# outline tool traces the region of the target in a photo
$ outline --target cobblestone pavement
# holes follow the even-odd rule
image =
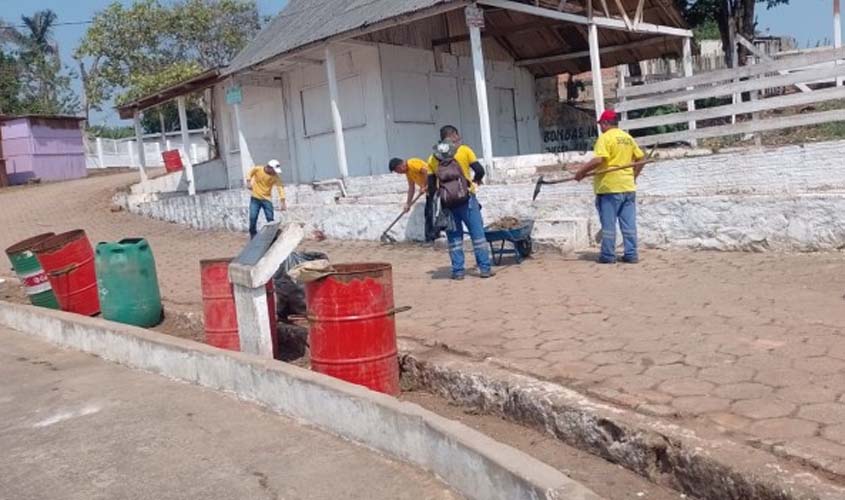
[[[590,261],[590,256],[566,256],[542,252],[520,266],[500,267],[496,278],[484,281],[472,275],[462,282],[450,281],[446,251],[416,246],[382,246],[375,243],[305,242],[303,248],[328,252],[333,261],[384,261],[393,263],[397,305],[413,305],[412,311],[399,317],[399,335],[432,344],[439,343],[464,354],[572,387],[604,400],[696,427],[707,426],[785,456],[796,458],[838,474],[845,472],[845,254],[769,254],[697,253],[645,251],[641,265],[601,266]],[[36,232],[84,227],[94,240],[141,235],[150,239],[157,260],[162,289],[169,307],[199,309],[199,258],[233,255],[245,240],[245,235],[198,231],[108,210],[112,190],[135,179],[134,175],[123,174],[0,193],[0,246],[4,247]]]

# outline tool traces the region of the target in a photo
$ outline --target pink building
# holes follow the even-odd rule
[[[83,118],[68,116],[47,116],[26,115],[22,116],[0,116],[0,140],[2,140],[2,157],[9,183],[13,185],[25,183],[32,179],[51,181],[81,178],[86,176],[86,162],[82,131],[80,124]]]

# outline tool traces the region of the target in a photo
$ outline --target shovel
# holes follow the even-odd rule
[[[609,168],[599,171],[594,171],[588,174],[584,177],[592,177],[597,175],[625,169],[643,166],[654,161],[650,159],[652,158],[657,148],[657,144],[655,144],[645,158],[636,162],[633,162],[627,165]],[[532,201],[535,201],[539,194],[543,185],[550,185],[569,182],[576,181],[575,177],[553,180],[545,180],[543,175],[541,175],[536,182],[533,194]]]
[[[388,233],[395,225],[407,212],[403,211],[398,215],[382,234],[380,237],[380,241],[383,243],[388,244],[396,243],[398,241]],[[425,195],[425,191],[420,191],[414,198],[411,202],[409,206],[409,211],[421,196]]]

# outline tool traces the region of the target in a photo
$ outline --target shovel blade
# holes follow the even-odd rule
[[[535,201],[539,194],[542,186],[544,183],[544,176],[541,175],[538,179],[535,185],[535,187],[533,193],[532,201]]]

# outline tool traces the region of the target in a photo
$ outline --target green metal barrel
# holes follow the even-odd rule
[[[162,321],[163,311],[154,258],[149,244],[145,239],[131,238],[116,242],[102,242],[97,245],[95,253],[95,261],[101,311],[104,319],[144,327],[154,326]]]
[[[46,274],[32,249],[42,242],[56,235],[52,232],[38,235],[20,242],[6,249],[6,253],[32,304],[37,306],[55,309],[59,309],[59,305]]]

